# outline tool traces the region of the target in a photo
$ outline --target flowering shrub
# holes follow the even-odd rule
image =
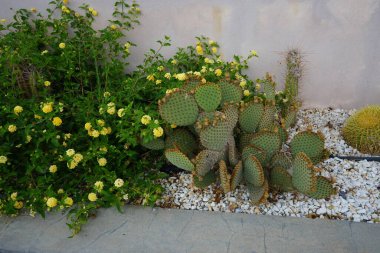
[[[47,17],[43,17],[36,9],[27,10],[23,9],[17,11],[12,22],[1,20],[0,27],[0,82],[2,98],[0,104],[0,213],[14,215],[18,214],[23,208],[32,214],[38,213],[44,216],[46,211],[70,209],[69,216],[69,225],[75,234],[97,207],[115,206],[120,210],[121,205],[126,202],[150,205],[154,203],[160,194],[162,188],[153,181],[163,175],[157,171],[161,161],[139,146],[140,119],[151,106],[138,97],[143,97],[139,90],[132,92],[136,79],[125,75],[126,59],[130,53],[133,42],[120,43],[120,39],[136,24],[140,11],[137,4],[128,4],[123,0],[117,1],[115,5],[114,18],[107,27],[96,31],[92,25],[95,17],[102,14],[87,5],[82,5],[77,12],[61,1],[56,0],[51,2]]]

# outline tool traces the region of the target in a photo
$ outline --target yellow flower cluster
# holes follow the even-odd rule
[[[95,190],[99,192],[101,192],[102,191],[104,187],[104,183],[101,181],[96,181],[94,185],[95,186]]]
[[[125,52],[128,53],[129,53],[129,48],[130,50],[131,44],[128,42],[124,44]]]
[[[21,201],[16,201],[14,204],[14,208],[19,209],[23,208],[23,202]]]
[[[98,199],[96,193],[92,193],[92,192],[88,194],[88,199],[92,202],[94,202]]]
[[[141,122],[142,124],[147,125],[151,122],[151,117],[148,115],[144,115],[143,117],[142,115]]]
[[[214,62],[215,61],[211,59],[206,57],[204,60],[206,64],[213,64]]]
[[[69,207],[73,205],[74,202],[72,198],[71,197],[67,197],[66,199],[65,197],[64,204]]]
[[[21,106],[17,106],[19,105],[15,106],[13,110],[14,112],[17,116],[23,111],[23,107]]]
[[[67,167],[70,169],[73,169],[77,167],[79,163],[83,160],[83,155],[79,153],[76,153],[74,149],[69,149],[66,151],[66,155],[70,157],[72,159],[67,163]]]
[[[155,79],[154,75],[148,75],[146,79],[149,81],[154,81]]]
[[[59,44],[59,48],[62,49],[64,49],[66,46],[66,44],[62,42]]]
[[[107,163],[107,159],[105,158],[99,158],[98,161],[99,166],[100,166],[104,167]]]
[[[162,127],[158,127],[153,129],[153,133],[154,137],[158,138],[162,136],[164,132],[163,128]]]
[[[244,90],[243,94],[245,95],[243,96],[249,96],[250,95],[250,91],[248,90]]]
[[[122,118],[125,114],[125,109],[124,108],[120,108],[117,112],[118,117]]]
[[[17,126],[11,124],[11,125],[8,126],[8,131],[11,133],[13,133],[17,131]]]
[[[170,73],[166,73],[164,76],[165,78],[170,80],[171,78],[171,74]]]
[[[51,82],[49,81],[45,81],[44,84],[44,86],[49,87],[51,84]]]
[[[8,158],[7,157],[2,155],[1,157],[0,155],[0,164],[5,164],[7,162]]]
[[[58,201],[57,200],[56,198],[52,197],[51,197],[47,199],[46,204],[48,207],[53,208],[56,206],[57,206]]]
[[[163,71],[164,70],[164,66],[160,66],[158,67],[157,68],[158,71]]]
[[[186,73],[178,73],[180,74],[176,74],[175,77],[177,80],[182,81],[183,81],[187,79],[187,77]]]
[[[62,12],[64,12],[68,14],[70,13],[70,11],[64,4],[61,8]]]
[[[59,117],[54,117],[52,120],[53,125],[56,126],[60,126],[62,123],[62,119]]]
[[[216,54],[218,51],[217,47],[212,47],[211,49],[214,54]]]
[[[246,80],[243,79],[241,80],[239,86],[240,84],[240,87],[244,88],[247,84]]]
[[[53,102],[48,102],[46,103],[42,103],[41,108],[43,112],[47,114],[48,113],[52,112],[53,110]]]
[[[90,13],[94,16],[97,16],[98,14],[98,12],[91,7],[88,8],[89,12],[92,12]]]
[[[49,172],[52,173],[56,173],[57,171],[57,166],[55,165],[51,165],[49,168]]]
[[[220,69],[216,69],[214,72],[216,76],[221,76],[222,74],[222,70]]]
[[[119,178],[117,179],[116,179],[114,183],[115,187],[119,188],[123,186],[124,184],[124,180]]]
[[[100,119],[96,121],[98,126],[102,127],[99,131],[93,128],[92,124],[89,122],[86,123],[84,127],[88,132],[88,135],[94,138],[98,138],[101,135],[105,135],[113,133],[111,127],[105,127],[105,121]],[[119,109],[118,114],[119,117],[122,117],[125,113],[124,114],[124,109]],[[115,108],[114,106],[113,108]]]
[[[196,47],[196,51],[199,55],[203,55],[203,49],[200,43],[198,43]]]

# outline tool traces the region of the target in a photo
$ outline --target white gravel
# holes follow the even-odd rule
[[[233,192],[224,195],[218,186],[213,185],[203,190],[193,188],[191,174],[181,173],[177,176],[159,181],[165,189],[164,197],[156,203],[160,206],[185,209],[247,213],[302,217],[350,220],[358,222],[380,223],[380,162],[356,161],[343,160],[336,158],[332,158],[325,161],[317,166],[324,169],[321,175],[334,178],[338,194],[333,196],[328,199],[316,200],[299,193],[292,193],[270,194],[267,203],[256,206],[249,201],[248,193],[245,186],[241,185]],[[296,126],[289,131],[290,138],[300,131],[305,130],[310,124],[314,131],[320,130],[326,137],[325,147],[333,154],[347,156],[351,155],[358,156],[365,155],[345,143],[340,134],[340,130],[348,116],[355,112],[339,109],[309,109],[300,111]]]

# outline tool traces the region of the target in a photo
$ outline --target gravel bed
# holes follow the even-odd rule
[[[159,181],[165,190],[163,198],[156,202],[158,206],[184,209],[244,213],[249,213],[286,216],[330,219],[351,220],[357,222],[380,223],[380,162],[356,161],[343,160],[336,158],[331,158],[316,166],[324,169],[322,175],[333,179],[338,194],[326,199],[316,200],[299,193],[271,193],[267,203],[256,206],[249,201],[249,196],[245,186],[241,185],[233,192],[224,195],[219,185],[212,185],[205,189],[197,189],[192,186],[192,175],[182,172],[175,176]],[[347,145],[340,134],[340,130],[344,122],[354,111],[327,108],[329,109],[306,109],[299,112],[296,126],[289,131],[290,139],[299,131],[305,130],[310,125],[314,131],[320,130],[326,137],[325,147],[333,154],[344,156],[368,156]]]

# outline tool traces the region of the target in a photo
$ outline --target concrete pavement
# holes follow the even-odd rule
[[[47,215],[46,221],[39,217],[33,218],[25,216],[14,218],[0,217],[0,253],[6,253],[31,252],[29,253],[88,252],[94,253],[101,252],[144,252],[183,253],[187,252],[202,253],[210,252],[223,253],[243,252],[250,253],[269,253],[274,252],[305,253],[340,253],[376,253],[380,252],[380,224],[354,223],[343,221],[282,217],[257,215],[194,211],[154,208],[135,206],[126,206],[123,214],[111,208],[98,210],[97,217],[83,227],[82,232],[73,238],[67,238],[70,234],[66,224],[66,218],[58,213]]]

